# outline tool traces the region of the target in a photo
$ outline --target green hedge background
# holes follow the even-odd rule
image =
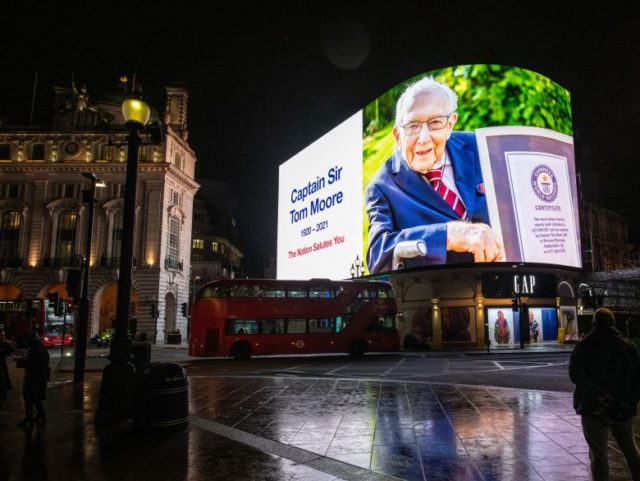
[[[363,123],[363,191],[384,161],[391,156],[395,143],[392,133],[397,100],[408,85],[426,76],[431,76],[452,88],[458,97],[458,120],[454,130],[473,131],[478,128],[496,126],[530,126],[550,129],[568,135],[573,135],[570,96],[568,91],[548,78],[538,73],[517,67],[477,64],[442,68],[418,75],[394,87],[364,108]],[[363,259],[365,259],[368,233],[368,218],[365,210],[363,232]]]

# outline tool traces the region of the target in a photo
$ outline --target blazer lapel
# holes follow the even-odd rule
[[[471,217],[475,210],[475,168],[474,155],[473,151],[466,149],[467,145],[453,135],[447,142],[446,148],[453,168],[456,187],[465,205],[467,211],[467,215]]]
[[[420,200],[425,205],[432,209],[440,212],[444,215],[453,219],[457,217],[454,211],[444,200],[424,179],[420,174],[414,171],[409,168],[401,153],[396,149],[393,155],[393,172],[395,175],[395,181],[399,188],[407,194]]]

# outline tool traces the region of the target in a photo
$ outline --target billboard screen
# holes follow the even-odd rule
[[[525,69],[495,65],[464,65],[429,71],[395,86],[279,167],[277,274],[279,278],[321,277],[346,278],[353,274],[380,273],[413,267],[459,263],[530,262],[581,267],[571,112],[569,92],[543,75]]]

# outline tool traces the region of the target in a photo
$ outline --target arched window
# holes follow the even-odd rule
[[[111,248],[110,257],[114,260],[120,257],[122,242],[123,214],[124,211],[120,210],[113,214],[113,220],[111,234]]]
[[[60,214],[58,222],[58,226],[56,236],[56,252],[55,256],[60,262],[65,263],[72,261],[76,253],[75,248],[78,216],[76,212],[67,211]]]
[[[0,258],[8,260],[12,259],[15,260],[19,258],[19,238],[22,219],[20,212],[16,211],[10,211],[2,214],[0,221]]]

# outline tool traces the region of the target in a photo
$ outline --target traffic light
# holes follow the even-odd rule
[[[53,307],[53,311],[55,315],[56,316],[61,316],[62,314],[62,309],[61,300],[58,293],[52,293],[48,295],[48,297],[49,305]]]
[[[187,317],[188,313],[188,304],[185,302],[181,304],[181,312],[184,317]]]
[[[516,298],[512,298],[511,303],[512,301],[512,311],[514,312],[518,312],[519,310],[519,300],[516,296]]]
[[[159,312],[157,309],[157,305],[155,304],[151,304],[150,307],[150,317],[151,315],[152,319],[155,319],[159,317]]]

